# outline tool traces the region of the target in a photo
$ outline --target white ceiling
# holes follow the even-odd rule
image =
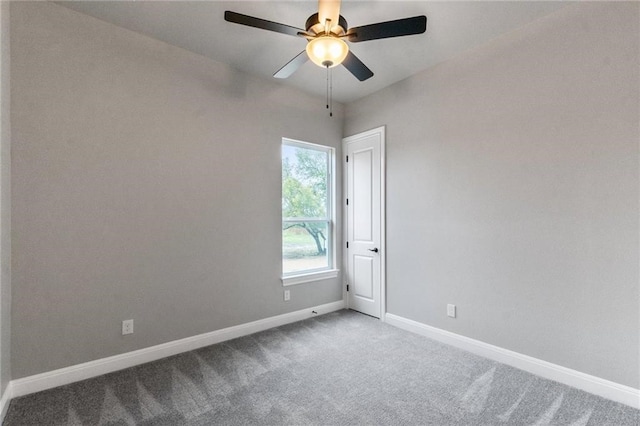
[[[428,16],[426,34],[349,44],[351,49],[374,73],[374,77],[361,83],[341,66],[333,70],[334,100],[341,102],[351,102],[493,39],[566,6],[569,2],[517,1],[443,1],[371,1],[343,0],[341,11],[350,27],[420,15]],[[317,1],[309,0],[285,1],[62,1],[57,3],[75,10],[205,56],[246,72],[272,78],[273,73],[305,48],[305,39],[229,23],[223,20],[224,11],[228,10],[302,28],[307,18],[317,11]],[[324,96],[326,92],[326,71],[309,61],[288,79],[279,81],[315,95]]]

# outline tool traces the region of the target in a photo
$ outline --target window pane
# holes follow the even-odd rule
[[[329,239],[329,235],[328,223],[308,222],[285,222],[283,225],[283,274],[295,272],[323,269],[327,269],[329,266],[328,248],[330,243]]]
[[[328,218],[328,152],[288,145],[283,145],[282,188],[283,218]]]

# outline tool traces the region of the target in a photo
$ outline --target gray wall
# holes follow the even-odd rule
[[[346,107],[345,134],[349,135],[381,125],[387,125],[387,206],[388,312],[636,388],[640,387],[639,368],[639,140],[639,3],[585,3],[569,7],[455,59],[414,76]],[[446,303],[458,305],[458,319],[446,317]]]
[[[331,120],[324,111],[324,102],[268,80],[257,79],[188,52],[49,3],[16,3],[11,4],[11,67],[13,230],[13,379],[342,299],[341,278],[290,287],[292,301],[284,302],[281,281],[281,211],[280,146],[282,136],[340,147],[344,111],[338,104]],[[134,318],[135,334],[121,337],[121,320]]]
[[[11,206],[10,155],[11,149],[10,140],[11,136],[10,127],[10,65],[9,2],[1,2],[0,7],[0,398],[4,392],[11,378],[10,363],[11,317]]]

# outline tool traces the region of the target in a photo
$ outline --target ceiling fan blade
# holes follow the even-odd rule
[[[372,71],[350,51],[349,51],[346,58],[341,64],[356,77],[360,81],[366,80],[374,75]]]
[[[332,27],[338,24],[339,20],[340,12],[340,0],[318,0],[318,19],[320,24],[324,27],[325,20],[330,19],[332,24]]]
[[[225,11],[224,17],[226,21],[234,23],[280,33],[296,36],[298,36],[298,33],[304,30],[295,27],[266,20],[230,11]]]
[[[350,42],[356,42],[410,35],[425,33],[426,29],[427,18],[423,15],[413,17],[367,25],[358,27],[350,28],[347,32],[347,37]]]
[[[302,65],[307,62],[308,58],[306,51],[303,51],[295,57],[286,64],[279,70],[274,74],[274,77],[282,79],[287,78],[295,72]]]

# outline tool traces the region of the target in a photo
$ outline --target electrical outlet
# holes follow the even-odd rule
[[[284,290],[284,301],[289,301],[290,299],[290,290]]]
[[[135,320],[132,319],[128,320],[124,320],[122,323],[122,335],[133,334],[134,330],[134,321]]]
[[[455,318],[456,316],[456,306],[452,304],[448,304],[447,307],[447,315],[450,317]]]

